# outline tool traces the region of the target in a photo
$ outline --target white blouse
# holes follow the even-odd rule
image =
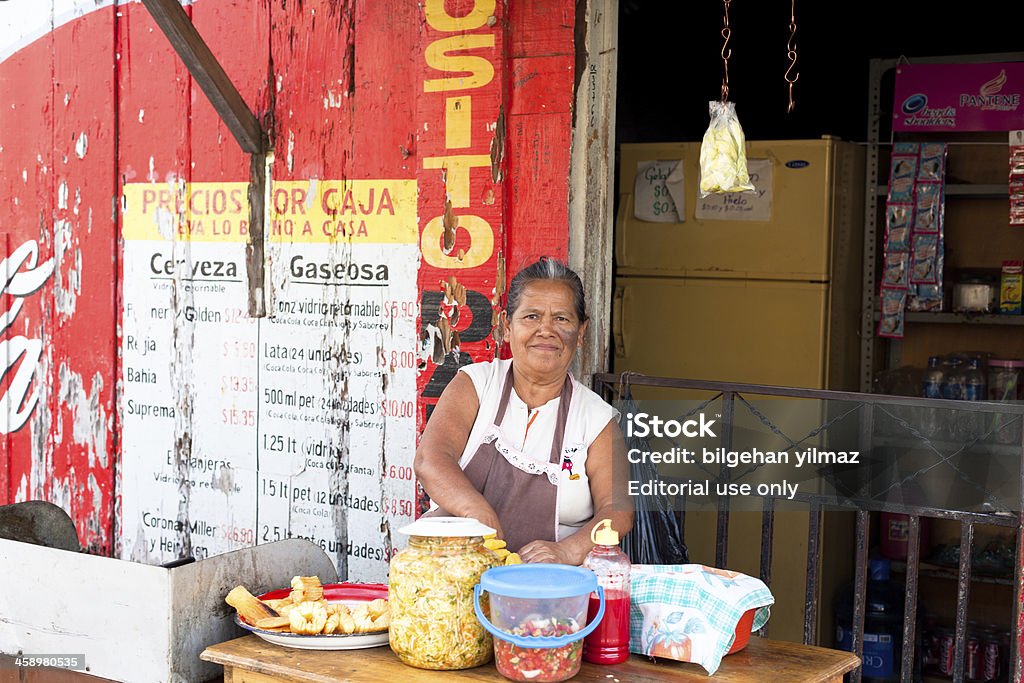
[[[619,420],[619,413],[592,391],[572,378],[573,393],[566,423],[558,492],[559,540],[569,536],[592,518],[594,513],[587,469],[588,448],[612,419]],[[500,430],[507,445],[534,459],[541,467],[549,460],[560,400],[558,396],[530,412],[513,388]],[[478,414],[465,449],[460,459],[460,466],[465,467],[482,442],[494,419],[511,359],[471,364],[460,369],[472,380],[480,403]]]

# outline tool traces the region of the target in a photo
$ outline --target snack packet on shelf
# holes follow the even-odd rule
[[[1010,131],[1009,146],[1009,225],[1014,226],[1024,226],[1024,130]]]
[[[708,128],[704,135],[700,152],[700,171],[699,190],[702,198],[712,194],[746,192],[754,192],[755,189],[749,178],[745,146],[745,136],[736,115],[735,104],[731,102],[710,101],[709,106],[711,120]]]

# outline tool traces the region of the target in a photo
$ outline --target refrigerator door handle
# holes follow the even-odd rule
[[[612,307],[612,331],[615,355],[623,358],[626,354],[623,330],[623,311],[625,291],[623,287],[616,287],[613,298]]]

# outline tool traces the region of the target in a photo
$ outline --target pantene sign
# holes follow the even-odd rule
[[[897,68],[895,87],[895,106],[893,114],[893,129],[897,131],[948,131],[952,130],[1005,131],[1020,128],[1022,94],[1024,94],[1024,62],[1005,63],[947,64],[923,64],[903,65]]]

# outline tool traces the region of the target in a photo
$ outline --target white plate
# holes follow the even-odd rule
[[[305,635],[286,632],[267,631],[250,625],[241,620],[236,613],[235,620],[238,625],[270,643],[287,647],[312,650],[337,650],[362,649],[387,645],[389,641],[389,631],[385,631],[369,633],[317,635]]]
[[[245,622],[236,614],[235,621],[239,626],[268,642],[285,647],[313,650],[338,650],[361,649],[387,645],[389,641],[389,630],[366,633],[318,635],[307,635],[260,629]],[[387,586],[379,584],[329,584],[324,586],[324,597],[327,602],[345,604],[351,607],[367,603],[376,598],[387,598]],[[288,595],[289,588],[263,594],[259,599],[282,599]]]

